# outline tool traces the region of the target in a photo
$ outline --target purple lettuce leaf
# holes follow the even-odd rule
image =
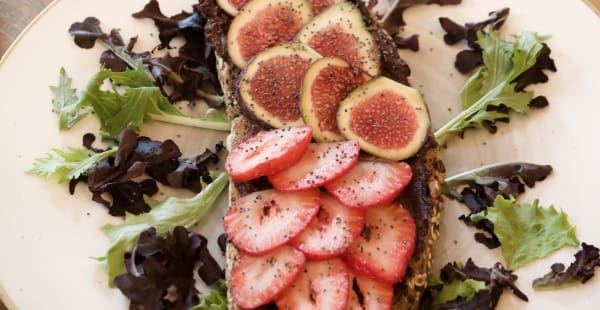
[[[449,45],[457,44],[460,41],[465,40],[469,48],[461,51],[456,55],[455,68],[461,73],[466,74],[483,64],[481,48],[477,45],[477,32],[481,32],[486,33],[489,29],[498,30],[505,22],[510,12],[509,8],[504,8],[490,12],[488,18],[480,22],[469,22],[462,25],[446,17],[439,17],[440,26],[447,32],[444,36],[444,41]],[[550,56],[551,51],[547,44],[542,43],[543,47],[538,56],[534,65],[517,77],[514,81],[516,91],[522,91],[529,85],[540,83],[544,83],[548,81],[548,77],[544,71],[548,70],[553,72],[557,71],[554,61]],[[542,96],[538,96],[531,101],[529,106],[535,108],[542,108],[548,105],[547,99]]]
[[[94,201],[102,204],[108,208],[109,214],[116,216],[123,216],[127,213],[138,214],[150,211],[149,207],[144,200],[144,195],[151,196],[158,192],[156,181],[168,186],[178,188],[185,188],[197,193],[202,190],[202,183],[207,184],[212,182],[209,170],[219,162],[219,152],[224,148],[222,143],[217,143],[213,149],[208,149],[202,154],[189,158],[182,158],[180,150],[172,140],[156,141],[139,135],[128,129],[124,129],[120,134],[118,147],[115,155],[99,162],[90,170],[88,174],[70,182],[70,192],[73,193],[78,182],[85,181]],[[95,152],[105,151],[94,147],[95,135],[86,133],[83,138],[83,143],[85,147]],[[138,181],[147,175],[153,178],[146,178],[141,181]]]
[[[447,32],[444,36],[444,40],[446,44],[451,45],[455,44],[465,39],[469,48],[456,54],[455,66],[458,71],[464,74],[468,73],[477,67],[483,64],[481,49],[477,43],[477,32],[486,32],[487,28],[498,30],[504,23],[508,17],[510,11],[509,8],[504,8],[489,13],[487,19],[480,22],[469,22],[462,25],[446,17],[439,17],[440,26]]]
[[[441,6],[446,5],[453,5],[460,4],[462,0],[399,0],[394,3],[393,7],[389,8],[387,12],[382,21],[384,29],[392,36],[396,35],[402,26],[407,25],[403,17],[403,14],[405,10],[412,6],[420,4],[436,4]]]
[[[528,297],[516,286],[515,282],[518,277],[509,270],[505,269],[502,264],[498,262],[490,268],[483,268],[476,265],[470,257],[464,266],[456,262],[446,264],[441,270],[439,277],[441,283],[431,283],[426,290],[420,304],[421,309],[459,309],[474,310],[495,309],[501,296],[506,288],[511,290],[513,294],[523,301],[528,301]],[[460,295],[455,299],[439,304],[435,303],[436,295],[440,293],[446,284],[456,281],[464,281],[469,279],[485,283],[485,287],[475,292],[472,298],[467,298]]]
[[[478,213],[492,206],[495,199],[499,194],[505,198],[516,197],[525,192],[526,187],[533,187],[535,183],[544,180],[551,172],[553,168],[549,165],[542,165],[527,163],[516,162],[491,165],[468,171],[452,177],[447,178],[444,183],[442,189],[443,194],[449,198],[454,199],[466,205],[469,209],[469,213],[458,218],[466,224],[472,226],[483,231],[475,233],[475,240],[485,245],[491,249],[500,246],[500,242],[493,232],[493,224],[487,220],[483,220],[476,223],[471,221],[471,215]]]
[[[551,266],[551,271],[542,277],[534,279],[532,286],[536,290],[546,290],[559,289],[572,286],[578,283],[585,283],[593,277],[595,272],[596,267],[600,267],[600,250],[591,244],[581,243],[582,248],[574,255],[575,259],[565,271],[565,265],[561,263],[556,263]]]
[[[199,303],[198,292],[195,288],[194,277],[194,268],[200,263],[204,269],[216,269],[210,280],[211,284],[224,277],[222,270],[214,260],[208,251],[206,238],[198,234],[187,231],[184,227],[179,226],[164,238],[157,236],[155,228],[151,228],[141,233],[137,244],[132,251],[125,254],[126,273],[119,275],[115,278],[115,284],[130,301],[130,308],[135,309],[141,307],[145,309],[187,309]]]
[[[396,44],[399,49],[408,49],[415,52],[419,50],[419,44],[418,37],[417,33],[407,37],[399,36],[401,35],[396,35],[394,36],[394,40]]]
[[[137,18],[151,18],[159,31],[159,38],[161,43],[158,48],[170,48],[170,41],[177,36],[185,37],[185,43],[179,50],[179,56],[173,56],[169,53],[162,57],[151,59],[148,63],[150,71],[156,80],[158,85],[171,102],[186,100],[192,105],[196,99],[204,98],[212,108],[222,108],[222,93],[217,76],[215,55],[211,47],[206,41],[204,35],[205,21],[197,10],[195,5],[193,13],[183,11],[175,15],[168,17],[161,12],[158,1],[150,0],[142,10],[132,15]]]

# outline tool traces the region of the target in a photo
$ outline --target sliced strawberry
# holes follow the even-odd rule
[[[333,197],[326,193],[321,193],[321,207],[316,216],[302,233],[292,240],[290,244],[304,253],[310,260],[321,260],[330,258],[341,255],[358,237],[362,229],[364,222],[364,210],[357,208],[350,208],[343,205]]]
[[[416,226],[410,213],[399,202],[388,205],[366,209],[365,224],[360,236],[350,247],[344,257],[349,266],[358,273],[388,283],[395,283],[401,281],[405,274],[408,264],[413,253],[416,241]]]
[[[306,310],[315,309],[340,310],[345,309],[350,286],[347,268],[341,259],[332,259],[318,262],[313,262],[307,261],[304,267],[304,271],[293,284],[281,294],[276,301],[278,309],[299,309]]]
[[[305,258],[302,253],[288,246],[284,246],[261,256],[251,256],[242,252],[232,266],[229,282],[231,292],[234,302],[242,308],[254,308],[269,303],[279,294],[291,285],[297,279],[304,267],[305,263]]]
[[[270,183],[277,189],[284,191],[297,191],[311,188],[315,188],[332,181],[340,177],[349,171],[357,163],[360,150],[359,142],[353,141],[343,141],[345,142],[321,143],[315,143],[310,145],[302,158],[294,165],[280,173],[269,176]]]
[[[382,282],[350,272],[350,283],[351,287],[348,300],[347,310],[387,310],[392,308],[394,290],[392,284]]]
[[[233,148],[226,159],[225,168],[232,179],[237,182],[245,182],[259,177],[277,173],[288,168],[297,162],[303,155],[307,149],[312,137],[312,127],[308,126],[298,126],[296,127],[290,127],[268,131],[262,131]]]
[[[364,208],[387,204],[394,200],[410,182],[412,175],[412,171],[409,165],[403,162],[359,161],[352,170],[343,176],[332,182],[325,184],[325,188],[341,202],[346,205],[352,207],[360,207]]]
[[[319,189],[293,193],[283,193],[272,189],[252,193],[236,200],[227,212],[223,220],[225,231],[232,242],[241,250],[254,254],[264,253],[285,243],[300,233],[309,223],[319,210]]]

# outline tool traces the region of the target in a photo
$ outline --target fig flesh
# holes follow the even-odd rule
[[[377,76],[380,71],[380,60],[381,52],[371,34],[366,27],[359,9],[349,2],[342,2],[327,8],[322,12],[316,16],[301,29],[295,39],[308,45],[325,57],[338,57],[344,59],[354,67],[361,69],[372,76]]]
[[[237,67],[241,68],[252,58],[259,53],[269,48],[279,44],[291,41],[300,28],[309,20],[313,17],[313,13],[308,2],[304,0],[251,0],[243,6],[239,13],[233,20],[227,34],[227,49],[231,60]]]
[[[241,73],[238,84],[238,96],[240,104],[250,117],[257,121],[275,128],[302,125],[303,121],[301,116],[299,99],[300,95],[301,84],[306,71],[312,62],[320,58],[319,54],[304,44],[298,43],[289,43],[276,46],[262,52],[252,59]]]
[[[313,11],[315,15],[320,13],[327,8],[333,5],[342,1],[343,0],[309,0]]]
[[[418,152],[424,142],[430,127],[429,115],[425,104],[420,94],[417,90],[384,77],[378,77],[364,84],[356,89],[341,102],[337,112],[337,123],[342,135],[348,139],[358,140],[362,150],[385,159],[396,160],[402,160],[410,157]]]
[[[300,99],[301,114],[305,123],[313,128],[313,137],[316,141],[323,142],[333,142],[345,140],[338,128],[336,120],[336,111],[341,101],[353,90],[371,78],[360,70],[353,68],[345,61],[339,58],[329,57],[325,57],[318,60],[311,65],[306,72],[302,84]]]
[[[217,4],[225,11],[232,16],[236,16],[239,12],[239,10],[250,0],[216,0]]]

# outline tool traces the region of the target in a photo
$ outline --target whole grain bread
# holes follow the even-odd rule
[[[418,309],[420,299],[427,285],[427,276],[432,264],[432,250],[439,235],[439,221],[444,208],[440,189],[445,176],[445,170],[440,155],[440,150],[431,131],[420,151],[407,161],[413,171],[413,179],[398,199],[411,213],[417,226],[417,244],[403,281],[395,285],[394,300],[394,309]],[[236,99],[236,81],[240,71],[229,62],[224,43],[230,19],[226,13],[217,7],[215,0],[200,0],[199,10],[207,22],[206,37],[216,50],[219,80],[223,89],[227,114],[233,126],[227,143],[229,148],[233,147],[261,130],[260,126],[244,115]],[[374,19],[360,0],[352,0],[361,10],[365,23],[382,50],[382,75],[408,85],[410,70],[404,61],[400,58],[393,40]],[[230,203],[240,197],[251,192],[263,189],[269,185],[259,179],[258,181],[241,184],[231,182],[229,190]],[[231,267],[238,255],[238,251],[232,243],[228,243],[226,250],[226,276],[228,280]],[[231,299],[229,294],[229,309],[239,309]]]

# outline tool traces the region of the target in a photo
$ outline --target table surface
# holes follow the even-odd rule
[[[53,0],[0,0],[0,55],[3,55],[25,27]],[[587,3],[593,11],[600,16],[600,0],[582,0]],[[6,308],[0,300],[0,310],[6,310]]]
[[[0,59],[15,40],[24,28],[53,0],[0,0]],[[0,310],[6,310],[6,308],[0,299]]]

